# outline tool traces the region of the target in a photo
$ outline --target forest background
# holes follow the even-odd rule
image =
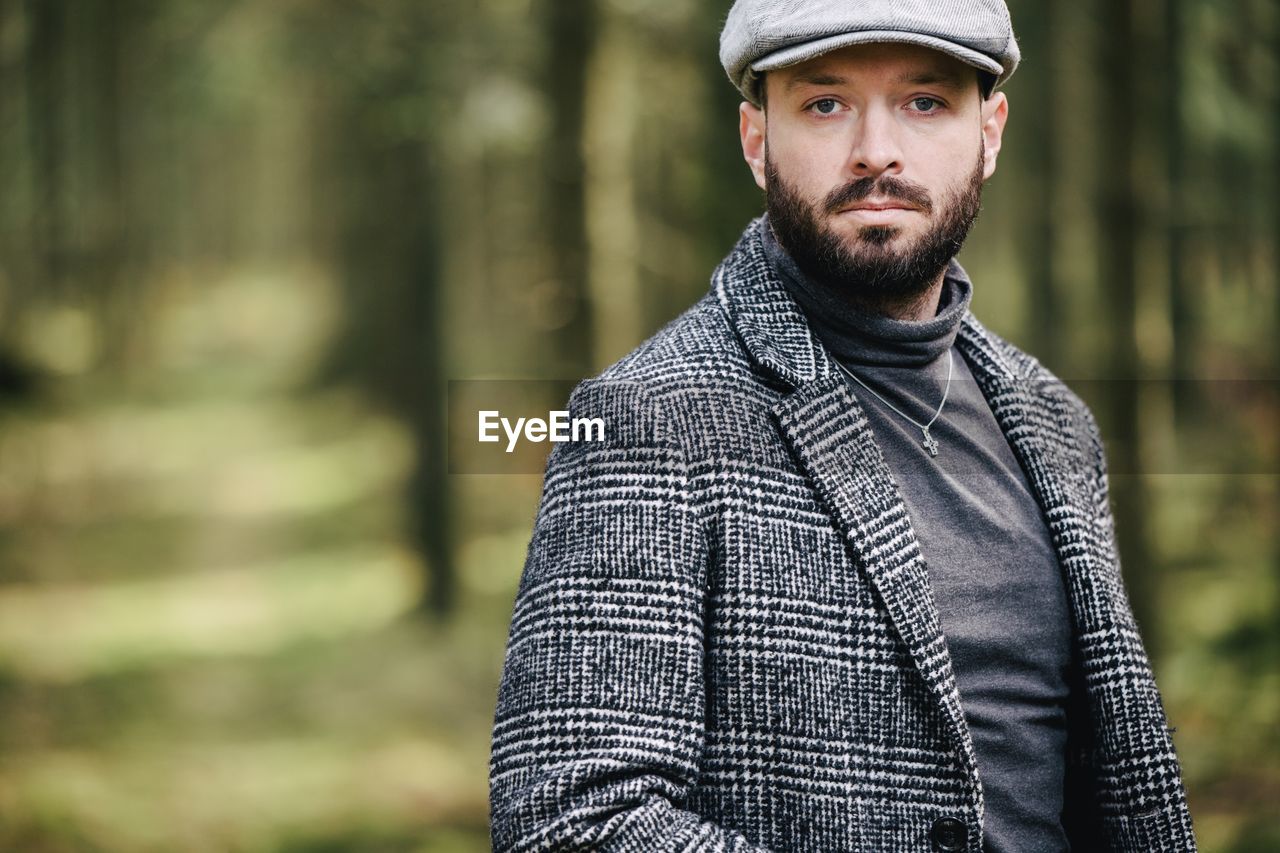
[[[540,492],[540,475],[451,473],[446,410],[452,380],[575,380],[598,372],[706,292],[711,271],[762,204],[737,146],[736,94],[716,60],[723,0],[0,0],[0,849],[27,851],[458,851],[487,849],[487,745],[511,606]],[[1036,355],[1094,406],[1106,437],[1124,569],[1176,735],[1204,851],[1280,850],[1280,489],[1280,4],[1266,0],[1011,0],[1024,62],[1006,87],[1012,107],[1001,159],[962,259],[975,281],[974,311],[988,326]]]

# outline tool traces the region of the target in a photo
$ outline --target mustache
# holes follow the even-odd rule
[[[874,195],[903,202],[917,207],[926,214],[932,213],[933,205],[927,190],[918,184],[890,176],[882,176],[878,178],[868,177],[854,180],[828,194],[824,202],[827,213],[834,213],[844,207]]]

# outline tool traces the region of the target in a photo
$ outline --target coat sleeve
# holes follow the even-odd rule
[[[1118,580],[1114,596],[1120,608],[1120,640],[1112,653],[1118,662],[1111,677],[1127,699],[1125,712],[1130,720],[1141,720],[1141,755],[1128,757],[1117,773],[1114,769],[1110,774],[1128,789],[1128,798],[1135,802],[1137,809],[1126,814],[1112,814],[1102,818],[1111,842],[1109,849],[1125,853],[1152,850],[1163,850],[1194,853],[1197,847],[1179,762],[1159,691],[1122,581]],[[1092,412],[1081,402],[1094,456],[1094,513],[1118,574],[1120,561],[1110,496],[1107,460],[1100,432]]]
[[[605,423],[605,441],[575,441],[554,445],[546,466],[541,499],[515,602],[496,709],[490,756],[491,836],[494,850],[761,851],[740,834],[715,824],[682,807],[698,776],[704,729],[702,612],[707,546],[691,505],[686,459],[675,443],[659,440],[655,414],[638,386],[589,379],[573,391],[569,417],[600,417]]]

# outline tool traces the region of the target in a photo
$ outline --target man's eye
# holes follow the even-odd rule
[[[810,105],[810,109],[825,115],[835,112],[838,107],[838,102],[831,98],[826,98],[816,101]]]
[[[931,112],[940,106],[940,102],[933,98],[929,97],[919,97],[912,100],[912,103],[916,110],[922,112]]]

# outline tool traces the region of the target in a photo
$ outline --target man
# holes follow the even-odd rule
[[[708,295],[631,353],[573,391],[570,414],[604,418],[608,441],[558,445],[548,460],[542,497],[512,620],[490,756],[494,849],[906,851],[1184,851],[1196,849],[1178,759],[1120,575],[1102,443],[1089,408],[1035,360],[984,328],[968,309],[973,284],[954,259],[978,211],[981,186],[994,172],[1009,106],[1000,86],[1020,58],[1001,0],[940,0],[935,3],[737,0],[721,35],[721,61],[746,98],[740,109],[741,148],[768,205],[714,275]]]

